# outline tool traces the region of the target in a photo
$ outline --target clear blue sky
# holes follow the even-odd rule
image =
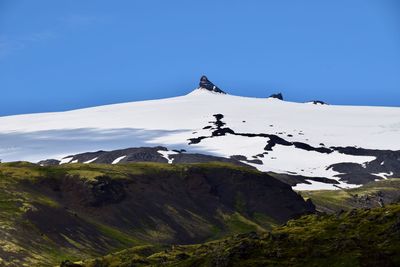
[[[292,101],[323,100],[333,104],[376,105],[400,106],[400,0],[317,0],[313,1],[283,0],[204,0],[200,1],[176,0],[134,0],[130,1],[70,0],[59,1],[49,0],[0,0],[0,115],[17,114],[32,112],[55,111],[112,103],[168,97],[185,94],[197,86],[200,75],[205,74],[218,86],[232,94],[264,97],[276,92],[282,92],[285,98]]]

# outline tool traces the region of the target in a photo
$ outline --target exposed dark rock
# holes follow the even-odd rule
[[[196,163],[217,162],[221,162],[230,163],[235,165],[244,167],[253,168],[252,166],[245,164],[236,159],[232,158],[226,158],[209,155],[190,153],[185,153],[183,154],[178,154],[170,155],[170,158],[173,159],[173,164],[186,163]]]
[[[216,86],[210,81],[209,81],[207,77],[203,75],[200,80],[199,87],[211,91],[219,93],[226,94],[226,93]]]
[[[93,163],[110,164],[115,160],[123,156],[126,156],[117,163],[118,164],[133,162],[153,162],[166,163],[169,161],[161,155],[158,151],[168,151],[168,149],[164,147],[142,147],[138,148],[131,148],[119,150],[90,152],[74,155],[70,155],[72,161],[79,163],[89,162]],[[245,164],[235,159],[225,158],[216,156],[193,153],[186,153],[187,150],[181,149],[179,150],[171,150],[179,154],[171,154],[169,157],[174,164],[185,163],[194,163],[217,162],[225,162],[244,167],[255,168]]]
[[[272,151],[272,148],[277,144],[285,146],[291,146],[292,144],[291,142],[287,141],[284,139],[276,135],[267,135],[266,137],[270,138],[269,139],[267,142],[267,144],[264,148],[264,150],[268,151]]]
[[[316,105],[328,105],[326,102],[318,100],[312,100],[314,101],[309,101],[312,103]]]
[[[337,172],[342,173],[338,175],[342,180],[357,184],[364,184],[368,182],[383,178],[373,174],[386,173],[386,178],[395,177],[400,177],[400,151],[367,149],[354,147],[330,147],[334,150],[347,155],[364,156],[373,156],[377,159],[362,164],[354,163],[342,163],[334,164],[328,167]]]
[[[78,175],[67,175],[56,178],[52,177],[43,180],[38,184],[45,186],[58,194],[60,194],[67,198],[74,200],[76,205],[79,205],[89,207],[96,207],[118,203],[125,199],[126,194],[124,188],[124,184],[117,180],[105,175],[99,176],[89,180],[80,179]]]
[[[208,225],[215,225],[219,227],[225,227],[223,220],[218,219],[220,212],[231,214],[237,210],[237,196],[240,195],[243,202],[243,215],[258,213],[265,214],[276,221],[282,223],[289,219],[305,213],[315,212],[313,208],[308,204],[286,184],[264,173],[249,169],[209,164],[211,165],[196,165],[166,169],[150,170],[149,173],[129,172],[128,176],[110,179],[106,176],[86,179],[75,176],[54,176],[41,178],[40,182],[27,181],[25,186],[38,193],[43,194],[60,204],[60,208],[40,207],[40,211],[33,210],[28,215],[30,220],[48,235],[54,237],[55,242],[68,242],[58,233],[71,232],[66,236],[80,235],[82,231],[93,232],[93,239],[98,235],[95,229],[89,231],[91,225],[82,220],[89,216],[96,219],[96,223],[102,223],[129,233],[134,229],[158,229],[158,225],[168,225],[168,235],[164,238],[155,236],[153,241],[165,243],[186,243],[199,242],[208,238],[213,234]],[[152,236],[142,237],[151,240]],[[66,167],[55,167],[62,169]],[[102,246],[102,242],[97,243]],[[185,154],[176,154],[180,156]]]
[[[247,157],[242,155],[233,155],[229,158],[234,159],[240,161],[244,161],[249,163],[258,164],[260,165],[264,163],[261,160],[257,159],[247,159]]]
[[[268,97],[271,98],[275,98],[281,100],[283,100],[283,96],[282,93],[275,93],[277,94],[273,94]]]
[[[178,153],[184,153],[187,151],[185,149],[181,149],[179,150],[175,149],[171,150]]]
[[[293,145],[297,148],[309,151],[316,151],[316,152],[329,154],[333,152],[333,150],[328,148],[322,147],[312,147],[312,146],[305,143],[299,142],[293,142]]]
[[[201,142],[201,140],[209,138],[208,136],[199,136],[201,137],[192,138],[188,139],[189,143],[189,145],[193,144],[197,144]]]
[[[307,204],[310,210],[315,210],[316,208],[316,207],[310,198],[306,200],[306,204]]]
[[[118,158],[123,157],[118,163],[135,162],[155,162],[166,163],[169,161],[163,157],[158,151],[168,151],[168,149],[164,147],[158,146],[160,147],[147,147],[131,148],[109,151],[104,151],[90,152],[67,156],[66,158],[72,157],[71,161],[82,163],[90,161],[92,163],[97,163],[110,164]]]
[[[87,193],[85,194],[89,205],[96,206],[107,205],[117,203],[123,200],[126,194],[124,188],[123,184],[114,179],[107,176],[101,176],[96,178],[96,180],[89,183],[85,183],[84,185],[87,186]]]

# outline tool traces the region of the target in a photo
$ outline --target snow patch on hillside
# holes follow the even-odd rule
[[[73,158],[74,157],[65,157],[67,158],[62,158],[59,163],[61,165],[62,164],[66,164],[71,162]]]
[[[167,159],[168,163],[171,164],[173,163],[173,158],[168,157],[171,155],[178,154],[178,153],[173,151],[169,151],[159,150],[160,151],[156,151],[160,154],[166,159]]]
[[[88,164],[93,162],[99,158],[97,157],[93,158],[93,159],[83,162],[84,164]]]
[[[126,155],[119,157],[115,159],[112,163],[112,164],[116,164],[120,162],[120,161],[126,157]]]

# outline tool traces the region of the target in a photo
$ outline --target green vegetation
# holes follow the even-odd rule
[[[327,190],[305,191],[300,192],[302,196],[306,199],[310,198],[317,208],[317,210],[330,213],[342,210],[349,210],[355,208],[367,208],[378,207],[382,205],[394,202],[398,202],[400,199],[400,178],[391,178],[393,179],[382,180],[369,183],[358,188],[341,190]]]
[[[53,167],[41,167],[35,164],[24,162],[16,162],[12,163],[0,163],[0,266],[21,266],[25,265],[42,266],[51,266],[65,259],[77,259],[91,255],[100,254],[98,249],[93,248],[90,240],[85,240],[85,232],[78,238],[70,237],[66,234],[60,233],[58,238],[42,233],[36,222],[31,221],[30,215],[45,207],[55,210],[61,210],[63,205],[56,199],[43,192],[36,190],[35,185],[46,179],[62,179],[69,176],[86,181],[94,181],[99,177],[106,175],[115,179],[123,179],[133,174],[156,173],[172,169],[169,165],[155,164],[114,165],[72,164]],[[83,214],[81,219],[95,229],[100,236],[99,239],[115,241],[107,247],[110,251],[144,243],[114,227],[103,224]],[[76,214],[67,209],[66,213]]]
[[[240,214],[240,213],[236,212],[236,213],[229,215],[225,216],[226,221],[231,233],[243,233],[253,231],[261,232],[265,232],[266,230],[262,227],[256,223],[252,221]]]
[[[177,165],[154,163],[134,163],[113,165],[99,164],[70,164],[46,167],[24,162],[0,163],[0,266],[53,266],[63,261],[65,267],[83,259],[92,259],[78,263],[83,266],[99,267],[114,266],[324,266],[395,266],[399,264],[400,205],[387,205],[400,199],[400,179],[391,179],[372,183],[356,189],[332,191],[316,191],[302,192],[303,198],[311,198],[319,210],[331,213],[305,216],[281,226],[272,213],[267,215],[255,208],[249,209],[252,203],[260,203],[251,198],[259,184],[247,191],[233,190],[230,178],[225,180],[226,188],[232,196],[231,204],[222,205],[216,196],[208,193],[214,189],[207,179],[217,178],[218,187],[222,177],[236,177],[239,189],[250,177],[261,175],[257,171],[224,163],[185,164]],[[191,243],[196,242],[210,241],[199,245],[169,245],[179,243]],[[379,207],[372,209],[353,209]]]
[[[309,215],[290,221],[284,226],[276,228],[270,232],[260,234],[252,233],[236,235],[228,238],[197,245],[181,246],[173,246],[166,250],[150,255],[136,252],[135,249],[123,251],[119,253],[95,259],[82,262],[78,266],[92,267],[121,266],[255,266],[347,266],[351,267],[360,266],[400,266],[400,205],[396,204],[382,208],[354,210],[334,215]],[[147,252],[152,251],[150,246]]]
[[[253,216],[253,221],[258,224],[265,229],[269,230],[273,229],[273,227],[279,226],[279,223],[272,218],[262,213],[254,213]]]
[[[118,188],[99,196],[97,192],[92,196],[92,190],[100,183],[99,194],[101,190],[102,179],[109,184],[113,181],[136,181],[136,177],[146,176],[154,179],[174,176],[179,180],[189,168],[194,168],[200,172],[211,172],[231,170],[247,173],[257,171],[224,163],[212,163],[175,165],[156,163],[134,163],[113,165],[107,164],[68,164],[56,166],[42,167],[28,162],[15,162],[11,163],[0,163],[0,266],[53,266],[66,259],[75,261],[84,258],[91,258],[134,246],[136,248],[126,250],[139,256],[148,255],[160,250],[165,240],[174,241],[177,235],[167,222],[151,216],[140,218],[126,215],[126,211],[133,203],[126,206],[113,206],[113,202],[119,202]],[[217,224],[193,211],[178,209],[172,205],[164,204],[162,215],[172,219],[171,223],[178,224],[184,231],[205,237],[209,240],[247,231],[265,231],[263,226],[238,212],[224,212],[219,215],[221,224]],[[104,206],[96,199],[101,197],[110,203]],[[245,213],[245,205],[239,209]],[[158,244],[150,249],[149,244]]]

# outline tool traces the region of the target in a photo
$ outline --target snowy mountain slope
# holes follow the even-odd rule
[[[362,165],[377,159],[381,154],[373,154],[372,150],[385,151],[400,151],[400,108],[315,105],[308,103],[293,103],[271,98],[251,98],[219,93],[200,88],[184,96],[165,99],[117,104],[63,112],[34,114],[0,117],[0,158],[4,161],[26,160],[37,161],[47,158],[61,158],[71,154],[100,150],[111,150],[131,147],[163,145],[171,149],[184,149],[188,151],[227,157],[234,155],[241,155],[251,159],[258,159],[263,164],[250,164],[263,171],[271,171],[281,173],[292,173],[312,177],[326,177],[339,180],[338,173],[330,165],[349,162]],[[357,151],[344,153],[331,147],[348,147],[369,149],[364,154]],[[298,185],[297,189],[322,188],[332,188],[332,184],[321,184],[313,183],[309,185]],[[351,186],[355,182],[341,180],[339,186]],[[273,144],[272,148],[265,149],[270,139]],[[376,173],[391,173],[378,168]],[[395,168],[396,158],[392,158],[392,164]],[[222,118],[216,119],[215,114],[221,114]],[[382,179],[381,175],[375,175],[376,179]],[[394,176],[397,170],[392,170]]]

